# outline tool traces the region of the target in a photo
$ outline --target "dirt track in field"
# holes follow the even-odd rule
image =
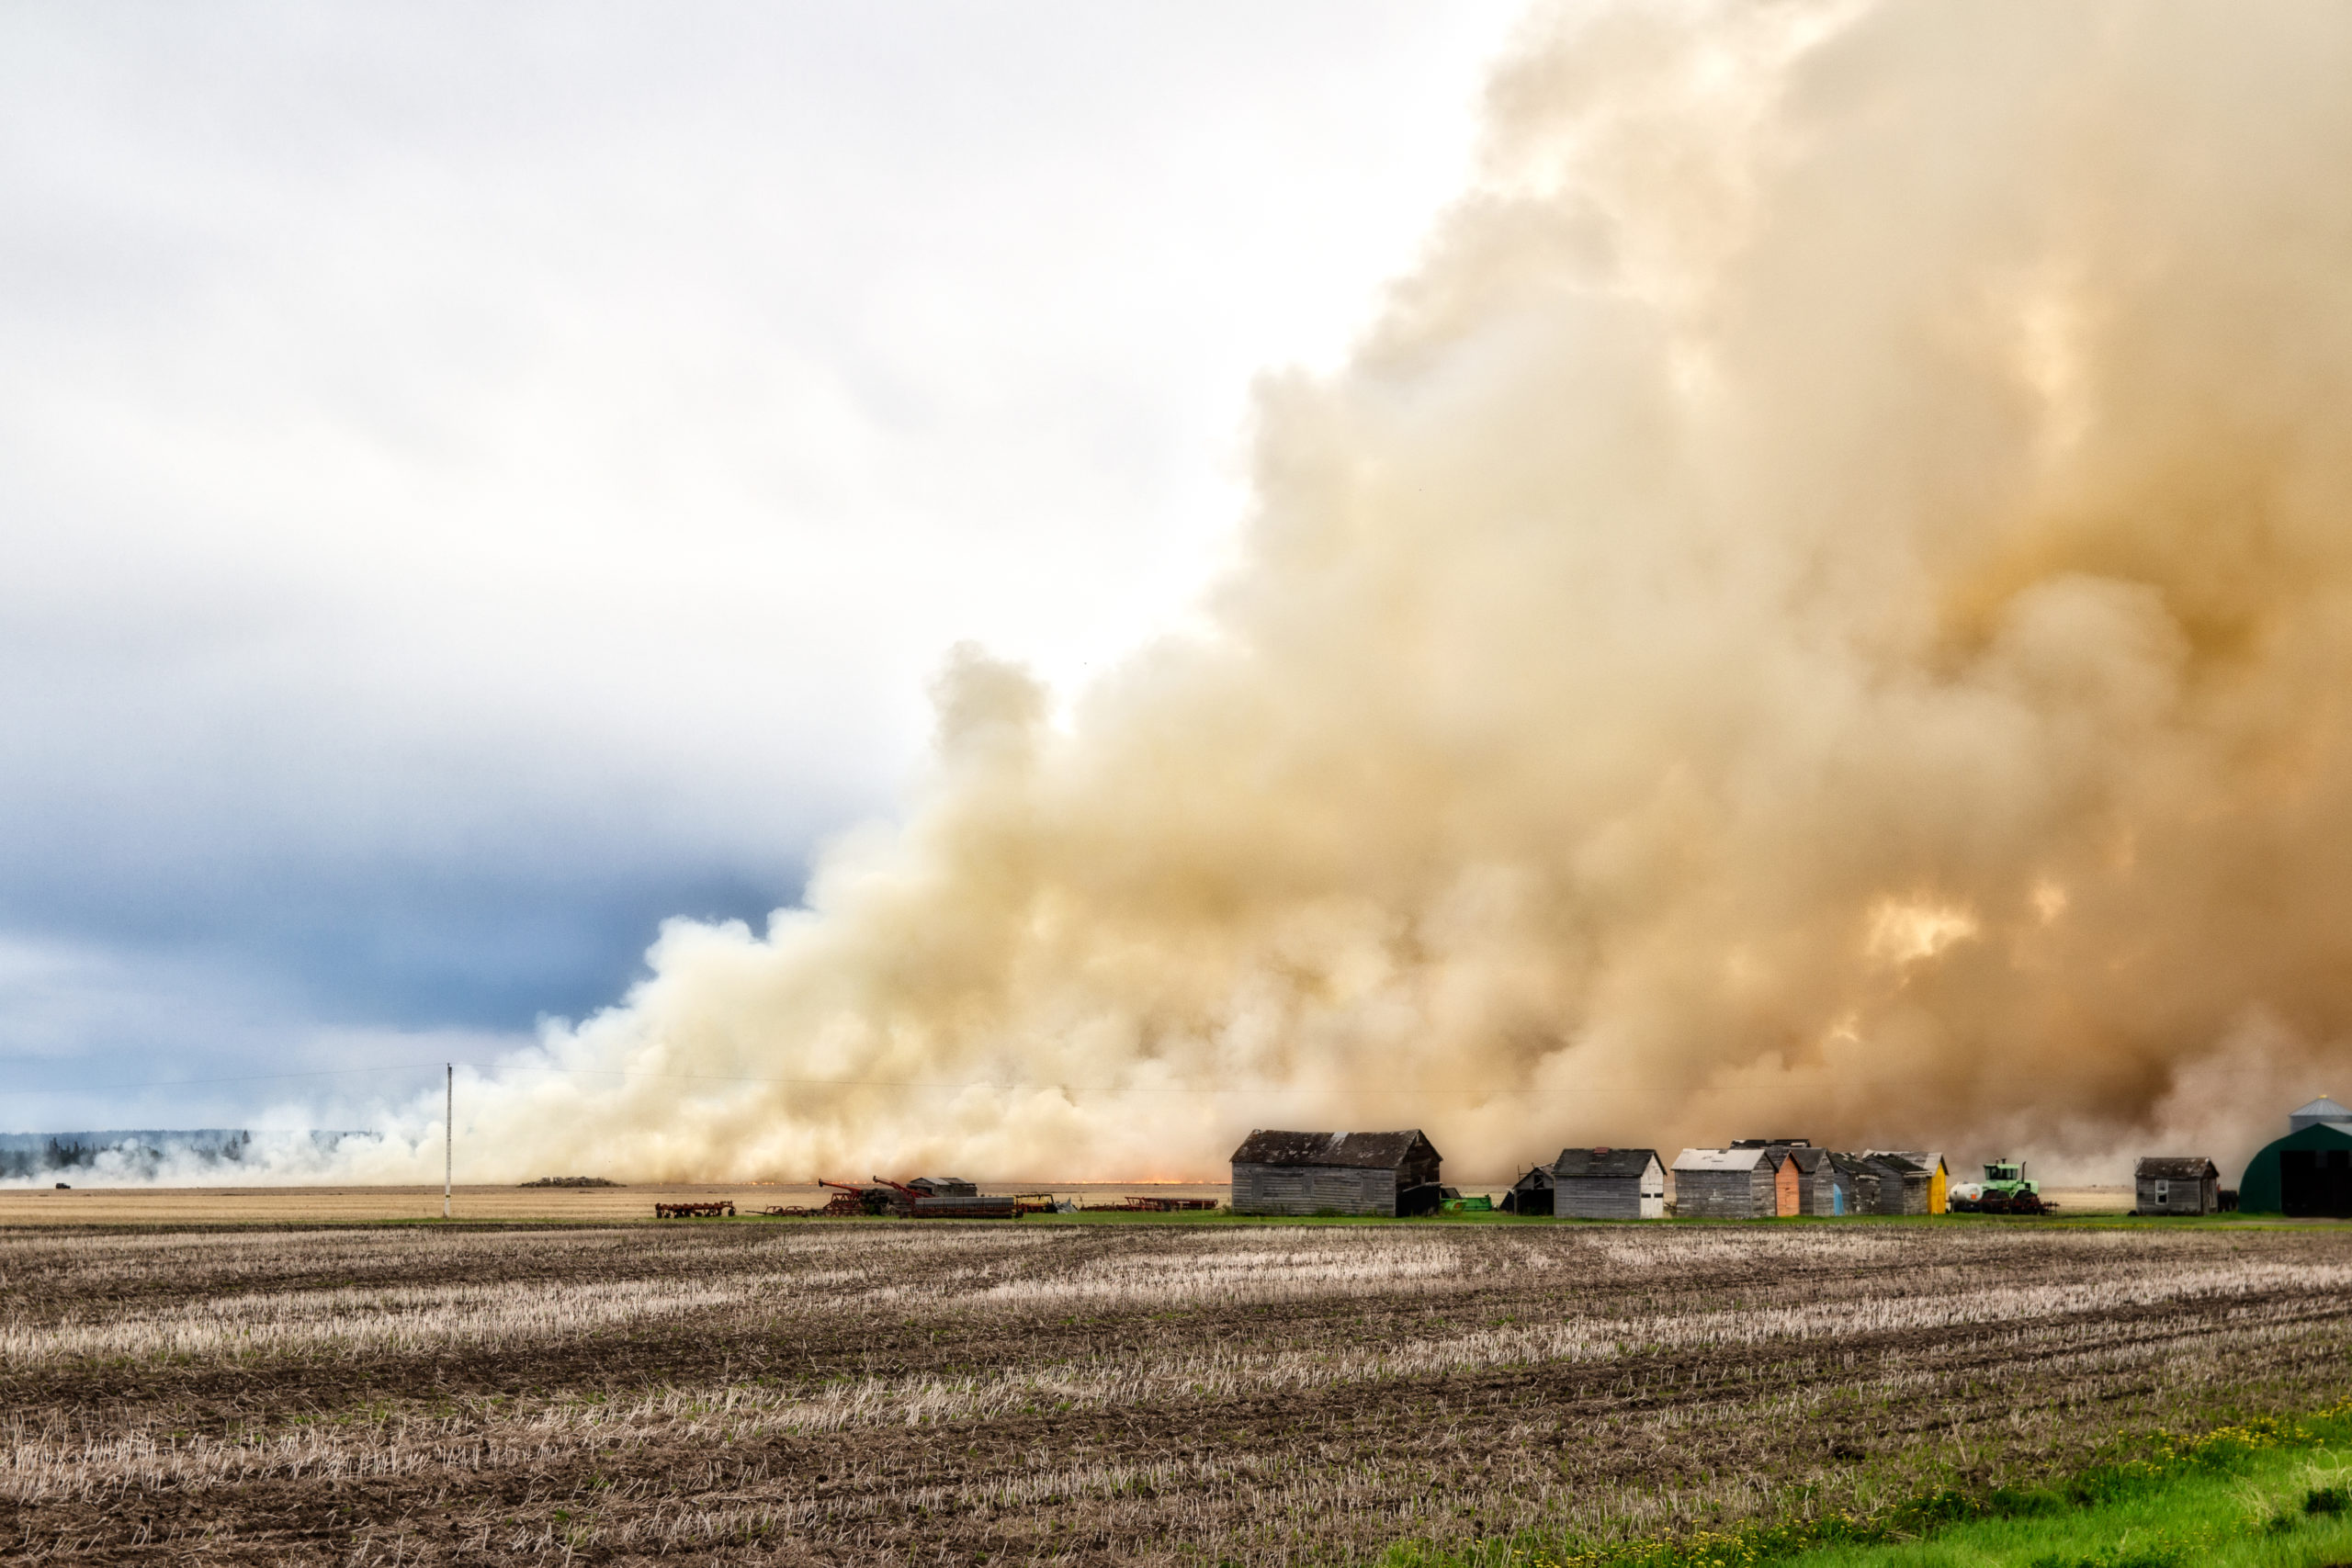
[[[52,1562],[1363,1562],[1396,1540],[1548,1529],[1645,1531],[2071,1464],[2114,1436],[2330,1403],[2352,1391],[2352,1235],[2331,1229],[2041,1230],[2019,1222],[1935,1225],[1046,1227],[800,1224],[594,1231],[90,1232],[0,1235],[0,1389],[12,1444],[0,1481],[0,1553]]]

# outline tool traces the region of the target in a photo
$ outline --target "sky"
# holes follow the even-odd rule
[[[628,6],[23,5],[0,12],[0,1131],[265,1122],[313,1072],[306,1104],[414,1093],[421,1062],[489,1057],[622,997],[664,917],[761,919],[797,900],[812,853],[854,823],[896,816],[929,740],[931,686],[960,642],[1026,665],[1067,701],[1100,669],[1186,619],[1233,549],[1256,378],[1338,363],[1469,168],[1484,71],[1511,31],[1513,6],[1335,1],[1028,4]]]

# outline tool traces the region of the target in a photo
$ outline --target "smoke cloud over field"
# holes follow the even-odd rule
[[[674,923],[623,1005],[546,1039],[546,1062],[459,1086],[461,1180],[582,1170],[618,1177],[809,1177],[946,1167],[978,1178],[1208,1176],[1250,1125],[1424,1125],[1457,1170],[1496,1172],[1578,1140],[1675,1145],[1757,1134],[2083,1159],[2125,1148],[2242,1155],[2309,1093],[2352,1088],[2352,9],[2315,5],[1753,5],[1541,13],[1492,85],[1483,169],[1341,374],[1265,383],[1244,553],[1194,634],[1151,645],[1064,710],[1021,670],[959,649],[939,680],[936,772],[907,822],[848,838],[768,931]],[[436,1168],[438,1095],[359,1177]]]

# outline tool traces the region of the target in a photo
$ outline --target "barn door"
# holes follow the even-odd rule
[[[2281,1209],[2290,1216],[2352,1217],[2352,1150],[2281,1150]]]

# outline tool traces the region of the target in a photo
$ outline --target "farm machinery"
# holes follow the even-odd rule
[[[944,1196],[932,1194],[913,1186],[876,1177],[863,1187],[820,1179],[820,1185],[833,1190],[833,1196],[820,1213],[829,1217],[875,1216],[928,1218],[1006,1219],[1035,1212],[1051,1212],[1052,1199],[986,1197],[974,1193]]]
[[[831,1181],[820,1178],[818,1185],[833,1190],[834,1194],[821,1213],[832,1217],[876,1216],[911,1213],[916,1194],[897,1183],[880,1182],[863,1187]]]
[[[1950,1212],[2037,1215],[2052,1213],[2057,1206],[2041,1197],[2038,1183],[2025,1178],[2022,1160],[1998,1159],[1985,1163],[1984,1181],[1959,1184],[1951,1189],[1947,1200]]]

